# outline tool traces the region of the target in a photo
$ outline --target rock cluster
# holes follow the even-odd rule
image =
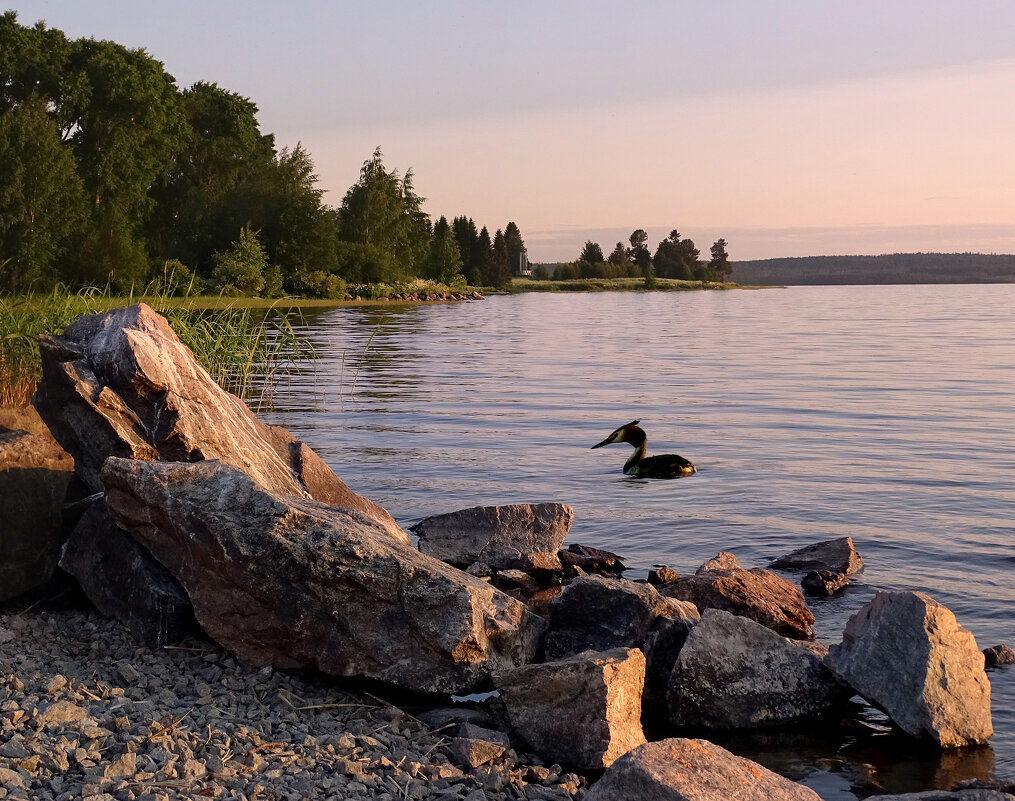
[[[743,569],[731,552],[721,552],[690,577],[659,567],[645,584],[618,577],[624,566],[617,554],[573,543],[563,548],[574,512],[562,503],[477,507],[426,519],[415,525],[418,547],[383,508],[351,491],[311,449],[283,429],[267,426],[208,378],[163,319],[143,305],[78,320],[62,337],[43,338],[44,375],[35,402],[43,420],[0,417],[0,490],[35,495],[22,514],[39,528],[3,527],[0,572],[19,593],[50,578],[61,544],[60,564],[113,623],[79,611],[29,618],[0,609],[0,781],[9,798],[71,798],[249,797],[424,798],[440,791],[442,799],[566,799],[581,795],[585,780],[560,768],[606,772],[587,798],[812,798],[813,793],[703,740],[676,739],[646,744],[642,721],[656,728],[739,729],[790,724],[827,714],[853,693],[886,711],[902,730],[948,747],[983,742],[992,734],[984,656],[946,608],[920,593],[881,593],[850,620],[841,643],[828,650],[810,643],[813,618],[799,589],[768,569]],[[481,713],[431,711],[432,732],[395,707],[346,694],[337,678],[371,681],[400,692],[450,694],[496,687],[499,696]],[[783,570],[810,570],[828,592],[862,565],[849,537],[796,551],[776,563]],[[74,504],[69,536],[58,523],[72,468],[90,496]],[[315,670],[302,680],[275,671]],[[74,460],[47,438],[46,425]],[[192,636],[178,651],[163,647]]]

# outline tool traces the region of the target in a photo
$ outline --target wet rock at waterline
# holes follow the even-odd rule
[[[573,520],[572,507],[554,503],[475,507],[426,518],[410,528],[419,538],[419,550],[426,555],[460,566],[481,562],[498,569],[540,569],[561,570],[556,554],[565,539]]]
[[[65,544],[60,556],[60,567],[76,579],[89,599],[100,612],[123,623],[137,642],[156,647],[179,642],[194,630],[196,625],[190,600],[184,588],[150,552],[115,524],[101,500],[96,500],[84,514]]]
[[[990,707],[990,685],[984,670],[984,657],[977,647],[973,635],[959,624],[950,610],[922,592],[880,592],[848,621],[841,644],[831,646],[826,663],[835,674],[868,701],[886,712],[901,729],[912,735],[930,737],[944,748],[985,743],[993,732]]]
[[[724,551],[720,551],[716,556],[702,564],[696,571],[695,575],[699,575],[716,570],[723,570],[742,569],[736,557],[732,552]]]
[[[547,659],[559,659],[585,651],[603,651],[619,647],[641,647],[657,619],[663,616],[697,621],[698,611],[692,604],[663,596],[651,585],[632,582],[625,579],[596,576],[581,576],[565,586],[561,595],[550,602],[548,615],[549,629],[545,637],[544,646]]]
[[[848,576],[843,573],[826,570],[808,572],[801,581],[801,587],[806,594],[818,597],[829,597],[842,590],[849,584]]]
[[[720,729],[745,729],[784,724],[815,717],[843,701],[850,695],[822,663],[823,647],[785,638],[753,621],[716,609],[707,609],[702,614],[700,622],[692,629],[677,657],[669,680],[668,701],[671,721],[676,725]]]
[[[639,746],[618,759],[590,789],[585,796],[585,801],[732,801],[820,801],[820,797],[812,790],[776,774],[756,763],[737,756],[707,740],[673,738]]]
[[[660,566],[649,571],[647,578],[648,583],[657,586],[677,579],[680,577],[677,571],[665,566]]]
[[[943,790],[932,790],[912,793],[880,795],[874,796],[878,801],[1015,801],[1015,795],[997,790],[977,788],[973,789]]]
[[[557,552],[565,570],[580,571],[587,573],[598,573],[615,574],[622,573],[626,568],[622,561],[622,557],[612,552],[576,543],[572,543],[564,550]]]
[[[1015,664],[1015,649],[1003,644],[1000,644],[983,650],[986,668],[993,668]]]
[[[494,675],[494,683],[502,698],[514,733],[542,758],[589,770],[602,769],[632,748],[645,742],[641,724],[641,702],[646,660],[639,649],[618,648],[602,652],[587,652],[559,661],[529,665]]]
[[[658,590],[664,595],[693,603],[701,611],[710,608],[716,608],[754,620],[784,636],[799,639],[811,639],[814,616],[806,606],[802,593],[797,587],[768,570],[757,568],[749,570],[735,567],[724,569],[712,569],[662,585]]]
[[[531,660],[545,624],[520,603],[483,582],[394,540],[380,522],[353,509],[330,507],[309,499],[271,494],[238,469],[218,462],[168,463],[109,458],[101,473],[112,518],[153,553],[188,591],[199,623],[211,637],[249,664],[291,668],[312,667],[331,674],[372,678],[417,691],[454,692],[471,689],[485,681],[493,670],[511,668]]]
[[[849,575],[862,569],[863,561],[855,548],[851,537],[844,537],[822,542],[801,548],[783,556],[769,564],[770,568],[775,569],[809,571],[831,571]]]
[[[40,337],[43,375],[32,403],[59,443],[74,457],[76,473],[92,491],[102,491],[99,473],[107,456],[186,462],[215,459],[242,469],[260,486],[274,493],[314,498],[328,504],[356,509],[378,520],[394,538],[408,543],[408,537],[384,509],[349,489],[310,449],[283,428],[268,426],[257,418],[239,398],[221,389],[178,338],[167,321],[144,303],[127,308],[83,317],[68,326],[62,337]]]
[[[35,409],[0,409],[0,498],[4,499],[0,507],[0,600],[13,598],[48,581],[57,565],[60,548],[64,538],[61,512],[67,493],[74,465],[73,459],[58,445],[34,410]]]

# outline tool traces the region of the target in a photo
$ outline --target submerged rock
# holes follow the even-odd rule
[[[982,652],[985,658],[985,668],[991,668],[1015,664],[1015,649],[1003,644],[999,644],[990,648],[984,649]]]
[[[556,554],[565,539],[573,520],[572,507],[555,503],[476,507],[426,518],[410,528],[419,538],[419,550],[427,555],[458,566],[481,562],[501,570],[519,568],[525,570],[541,569],[560,570],[561,566]]]
[[[775,569],[810,571],[830,571],[849,575],[862,569],[863,561],[855,548],[851,537],[843,537],[837,539],[821,542],[798,549],[775,560],[768,567]]]
[[[557,552],[563,567],[587,573],[599,573],[614,574],[621,573],[626,569],[621,556],[609,551],[572,542],[567,549]]]
[[[990,707],[990,685],[984,670],[984,656],[978,649],[972,634],[959,625],[951,611],[925,594],[917,592],[877,592],[876,597],[848,620],[841,644],[831,646],[826,662],[833,672],[869,702],[885,711],[901,729],[912,735],[930,737],[943,747],[961,746],[986,742],[993,732]]]
[[[586,652],[561,661],[530,665],[496,674],[493,682],[502,696],[513,731],[540,757],[589,770],[602,769],[632,748],[645,742],[641,724],[641,698],[644,681],[645,659],[638,649],[620,648],[602,652]]]
[[[533,658],[544,624],[520,603],[477,579],[392,538],[384,524],[353,509],[331,507],[309,499],[269,493],[239,469],[218,462],[178,463],[148,462],[112,457],[100,474],[107,491],[107,505],[116,523],[145,545],[188,591],[199,623],[211,637],[249,664],[291,669],[312,667],[335,675],[368,677],[422,692],[460,692],[481,685],[494,670],[515,667]]]
[[[74,465],[73,459],[59,446],[34,410],[0,408],[0,548],[0,601],[13,598],[50,580],[57,565],[61,545],[64,539],[61,510],[67,495]]]
[[[743,729],[785,724],[813,717],[830,709],[849,695],[823,664],[820,647],[784,638],[756,622],[716,609],[707,609],[689,635],[675,662],[669,681],[668,702],[671,720],[675,725],[724,729]]]
[[[848,586],[849,582],[848,576],[843,573],[826,570],[809,572],[801,581],[801,587],[806,594],[821,597],[827,597],[833,595]]]
[[[813,791],[774,773],[754,762],[737,756],[706,740],[673,738],[639,746],[618,759],[590,789],[585,796],[586,801],[820,801],[820,797]]]

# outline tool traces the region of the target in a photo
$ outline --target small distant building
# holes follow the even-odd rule
[[[531,277],[532,272],[528,258],[526,248],[522,247],[519,253],[518,259],[518,263],[516,266],[516,276]]]

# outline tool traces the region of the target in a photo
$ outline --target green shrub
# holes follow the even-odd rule
[[[224,253],[218,252],[213,255],[214,266],[212,276],[216,286],[222,294],[235,294],[239,293],[253,295],[261,292],[265,284],[265,272],[268,266],[267,256],[256,232],[244,226],[240,231],[239,240],[234,242],[230,250]]]

